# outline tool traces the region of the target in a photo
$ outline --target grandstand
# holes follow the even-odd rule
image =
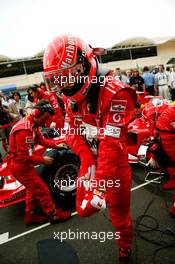
[[[102,61],[107,67],[112,68],[121,67],[119,68],[124,69],[135,68],[138,64],[140,67],[149,66],[157,66],[158,64],[171,65],[175,62],[175,38],[170,37],[149,39],[144,37],[133,38],[127,39],[116,44],[107,50],[106,54],[102,56]]]
[[[149,66],[155,66],[159,64],[170,65],[175,64],[175,38],[170,37],[164,38],[158,38],[150,39],[142,37],[127,39],[116,44],[106,50],[105,54],[101,56],[100,61],[102,63],[109,68],[114,68],[119,67],[123,69],[135,68],[137,66],[142,67],[146,65]],[[43,80],[42,73],[43,69],[42,62],[43,52],[45,51],[41,51],[34,56],[29,58],[15,59],[10,58],[0,54],[0,90],[3,90],[5,92],[11,91],[17,89],[22,92],[26,90],[31,84],[35,83],[39,83]]]
[[[31,84],[43,82],[43,78],[42,75],[43,69],[42,60],[43,52],[39,53],[35,56],[30,58],[14,59],[8,57],[2,56],[0,56],[0,90],[1,90],[6,93],[18,89],[22,94]]]

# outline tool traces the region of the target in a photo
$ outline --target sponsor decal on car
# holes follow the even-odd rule
[[[26,190],[22,190],[14,194],[12,194],[12,196],[8,198],[0,200],[0,207],[2,207],[7,204],[9,204],[15,201],[16,200],[20,199],[26,196]]]

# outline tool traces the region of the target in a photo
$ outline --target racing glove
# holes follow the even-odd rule
[[[86,144],[84,140],[81,136],[76,135],[70,136],[72,135],[67,135],[66,139],[66,143],[70,146],[75,153],[80,159],[81,163],[79,174],[79,176],[77,182],[78,184],[78,181],[82,181],[86,182],[86,184],[85,189],[88,185],[87,182],[90,181],[90,182],[94,179],[95,175],[95,162],[92,151],[90,149]]]
[[[97,212],[104,210],[106,207],[105,192],[101,190],[94,189],[94,191],[89,193],[90,194],[85,195],[85,199],[83,200],[81,205],[81,209],[86,211],[86,215],[89,216]]]
[[[51,128],[56,128],[56,122],[51,122],[50,127]]]
[[[81,161],[80,172],[79,174],[82,179],[89,180],[94,178],[95,172],[95,162],[92,152],[88,149],[84,149],[86,150],[81,151],[79,156]]]
[[[148,165],[152,168],[154,169],[158,169],[159,167],[159,165],[156,160],[152,157],[151,157],[148,162],[147,165]]]

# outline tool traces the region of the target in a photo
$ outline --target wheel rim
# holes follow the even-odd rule
[[[54,178],[53,176],[52,181],[52,186],[51,186],[54,192],[71,192],[75,190],[76,188],[76,180],[78,173],[79,169],[78,165],[74,164],[66,164],[62,166],[56,171]]]

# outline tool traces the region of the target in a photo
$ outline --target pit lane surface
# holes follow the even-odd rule
[[[33,264],[38,264],[37,241],[55,237],[54,233],[71,231],[78,232],[97,232],[98,235],[101,232],[110,232],[114,230],[109,220],[107,211],[100,213],[88,218],[81,218],[76,215],[73,216],[69,221],[55,225],[49,225],[41,229],[37,226],[30,227],[25,227],[24,220],[24,202],[13,206],[1,209],[0,214],[0,235],[9,232],[9,238],[14,238],[14,240],[8,242],[0,245],[0,264],[14,264],[19,263],[24,264],[28,263]],[[175,231],[175,218],[172,218],[169,214],[166,207],[166,203],[170,204],[171,198],[171,193],[166,193],[162,192],[160,184],[155,184],[151,183],[143,186],[144,173],[143,168],[135,165],[133,169],[132,211],[132,214],[134,225],[137,218],[142,215],[150,202],[151,200],[151,203],[146,214],[156,218],[161,228],[164,231],[167,227]],[[96,264],[112,264],[116,263],[117,256],[117,252],[114,240],[106,239],[105,242],[99,242],[105,239],[104,237],[98,237],[98,239],[88,239],[84,240],[78,239],[67,239],[66,241],[76,250],[79,257],[79,264],[85,264],[89,263]],[[134,234],[133,251],[133,264],[144,264],[153,263],[153,257],[154,251],[160,247],[147,242],[139,237],[138,234]],[[158,253],[156,257],[156,263],[172,264],[175,263],[175,248],[165,248]],[[159,233],[152,231],[146,234],[146,238],[158,241],[162,239],[166,240],[170,237],[161,238]],[[145,223],[153,226],[152,219],[145,219]],[[21,235],[21,237],[15,238],[16,235]],[[171,238],[175,240],[175,235]],[[29,231],[32,233],[25,234]],[[37,227],[37,231],[33,229]]]

